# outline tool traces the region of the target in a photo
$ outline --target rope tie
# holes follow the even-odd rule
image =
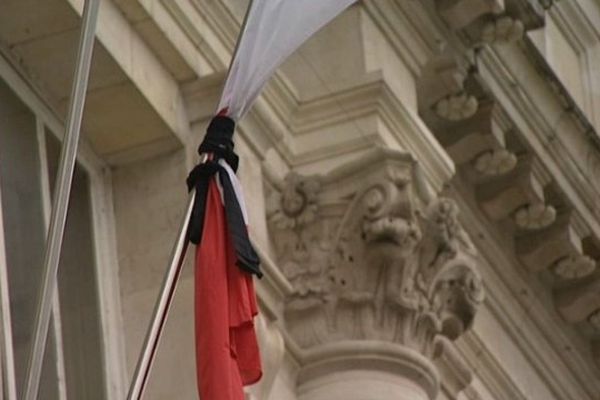
[[[243,271],[262,277],[259,265],[260,261],[257,254],[250,241],[246,224],[239,201],[229,175],[224,167],[220,165],[219,160],[225,161],[236,172],[240,157],[233,151],[234,145],[232,138],[236,122],[229,118],[224,116],[215,116],[208,127],[206,135],[198,150],[199,154],[206,153],[214,155],[209,161],[196,165],[189,174],[186,181],[189,190],[197,190],[188,231],[188,239],[195,244],[199,244],[202,239],[208,190],[210,180],[217,172],[222,189],[225,212],[228,230],[231,242],[234,247],[237,259],[236,263]]]

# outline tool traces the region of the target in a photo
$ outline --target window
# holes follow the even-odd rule
[[[529,32],[529,36],[579,108],[586,114],[587,118],[598,126],[600,115],[597,114],[597,106],[599,102],[596,89],[600,83],[597,77],[597,63],[599,43],[593,27],[594,23],[590,20],[578,1],[556,3],[546,15],[544,28],[535,31]]]
[[[12,337],[12,349],[4,349],[4,358],[14,358],[16,385],[19,398],[23,393],[42,272],[43,254],[51,204],[51,193],[61,147],[56,137],[33,111],[23,103],[2,78],[0,78],[0,210],[2,214],[0,229],[5,236],[0,251],[0,278],[5,277],[8,288],[8,305],[4,304],[3,315],[10,313],[10,332],[4,332]],[[101,323],[96,265],[90,178],[85,168],[78,164],[75,171],[58,278],[58,289],[53,304],[52,320],[46,348],[39,398],[49,399],[107,399]]]
[[[584,89],[584,81],[586,77],[587,71],[584,67],[586,66],[585,54],[583,50],[574,45],[565,35],[557,23],[554,18],[547,18],[546,25],[546,56],[554,70],[578,105],[582,110],[586,110],[586,93]]]

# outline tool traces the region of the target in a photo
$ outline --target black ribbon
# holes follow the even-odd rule
[[[197,190],[188,231],[188,239],[195,244],[199,244],[202,239],[208,190],[210,180],[217,172],[223,191],[224,205],[229,235],[237,256],[237,265],[246,272],[262,277],[259,265],[260,261],[256,252],[251,244],[241,208],[235,193],[234,187],[225,168],[217,162],[223,158],[235,172],[237,170],[239,158],[233,150],[234,144],[232,139],[235,125],[234,121],[227,117],[217,115],[210,123],[205,137],[198,150],[200,154],[205,153],[214,155],[212,159],[204,163],[196,165],[186,179],[188,190]]]

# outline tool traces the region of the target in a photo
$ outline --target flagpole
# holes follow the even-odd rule
[[[155,305],[150,324],[134,374],[127,398],[129,400],[138,400],[142,398],[148,379],[151,367],[157,351],[160,338],[167,319],[168,314],[176,289],[181,272],[188,244],[187,233],[195,198],[195,190],[191,190],[190,194],[179,232],[172,251],[170,264],[165,275],[158,299]],[[202,162],[206,160],[205,155]]]
[[[184,217],[176,241],[172,250],[170,261],[151,319],[150,324],[140,354],[128,393],[127,400],[141,400],[148,381],[149,374],[154,360],[162,332],[164,328],[182,268],[188,244],[187,233],[193,208],[196,192],[191,190]],[[232,55],[228,69],[229,73],[237,52],[254,0],[250,0],[249,5],[240,29],[240,34]],[[208,158],[208,154],[202,154],[200,163],[204,163]]]
[[[56,284],[56,280],[65,226],[72,181],[76,158],[83,112],[91,63],[99,5],[99,0],[86,0],[82,15],[82,25],[77,56],[77,61],[71,95],[65,136],[63,142],[56,181],[54,198],[50,224],[44,258],[42,286],[36,316],[33,343],[29,361],[26,382],[25,400],[36,400],[38,394],[46,342],[51,313],[52,301]]]

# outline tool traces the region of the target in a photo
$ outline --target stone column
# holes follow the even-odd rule
[[[471,325],[477,308],[483,299],[481,280],[476,268],[477,254],[469,238],[458,222],[458,209],[451,200],[418,193],[424,182],[417,182],[416,163],[407,153],[376,149],[361,158],[322,176],[304,176],[291,172],[279,190],[272,190],[269,201],[269,227],[279,266],[294,288],[285,305],[285,327],[290,339],[289,347],[293,348],[302,366],[297,383],[297,393],[300,400],[342,399],[355,400],[432,400],[436,398],[440,382],[433,360]]]
[[[438,389],[438,375],[432,363],[425,357],[408,347],[395,345],[391,343],[364,340],[362,341],[343,341],[325,346],[310,355],[299,377],[297,389],[299,400],[328,400],[332,399],[365,400],[417,400],[434,398]]]

